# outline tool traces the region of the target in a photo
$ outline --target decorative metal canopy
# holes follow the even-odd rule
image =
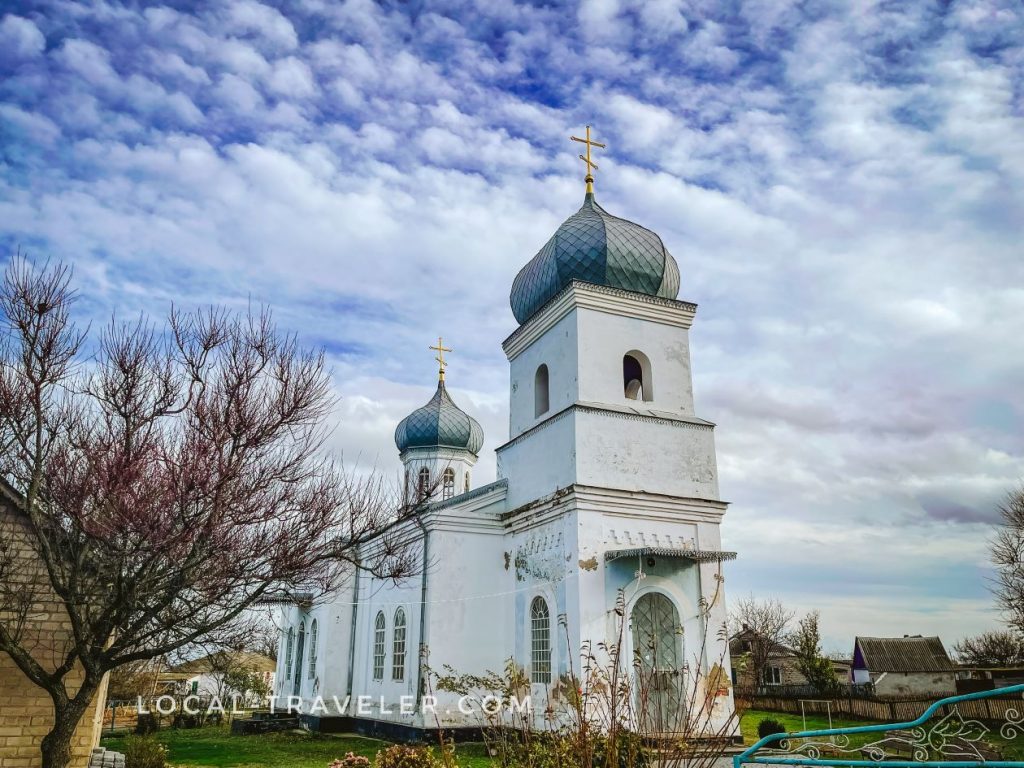
[[[622,558],[643,557],[649,556],[685,559],[700,563],[707,562],[718,562],[736,559],[738,553],[725,551],[647,547],[606,551],[604,557],[607,562]]]

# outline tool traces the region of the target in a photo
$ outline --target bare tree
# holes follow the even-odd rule
[[[761,685],[764,679],[764,672],[772,655],[776,653],[786,638],[790,623],[794,617],[794,612],[785,608],[777,599],[758,600],[751,595],[736,602],[730,612],[731,629],[734,636],[742,634],[744,641],[748,644],[743,656],[756,686]]]
[[[1002,522],[991,545],[991,556],[996,569],[994,590],[998,604],[1003,613],[1008,625],[1019,633],[1024,635],[1024,486],[1009,494],[1000,507]]]
[[[69,762],[71,737],[108,672],[127,664],[169,654],[215,635],[248,634],[249,608],[272,590],[323,593],[355,567],[385,578],[409,574],[413,562],[393,530],[418,509],[404,502],[379,477],[357,480],[341,471],[323,454],[324,422],[334,404],[322,353],[303,350],[294,337],[277,332],[268,311],[236,315],[215,308],[190,314],[173,311],[161,329],[143,319],[128,324],[113,322],[94,338],[75,326],[69,268],[59,265],[37,268],[18,256],[8,264],[0,290],[3,331],[0,349],[0,474],[9,484],[16,515],[0,515],[0,565],[0,646],[27,678],[49,695],[54,709],[53,727],[40,743],[44,768],[64,768]],[[70,630],[67,644],[54,650],[52,636],[33,617],[54,600]],[[31,578],[14,542],[30,547],[38,572]],[[358,550],[373,538],[372,558]]]
[[[954,652],[961,663],[973,666],[1012,666],[1024,664],[1024,635],[1010,630],[997,630],[983,633],[977,636],[965,638],[953,646]]]

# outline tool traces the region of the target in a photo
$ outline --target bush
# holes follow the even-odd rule
[[[769,735],[777,733],[786,733],[786,728],[778,721],[771,718],[763,718],[758,724],[757,728],[759,737],[763,738]]]
[[[166,764],[167,748],[151,736],[131,736],[126,739],[124,748],[125,768],[165,768]]]
[[[395,745],[376,753],[375,768],[442,768],[446,764],[430,748]]]
[[[334,760],[327,768],[369,768],[371,764],[369,759],[363,756],[357,755],[350,751],[343,758]]]

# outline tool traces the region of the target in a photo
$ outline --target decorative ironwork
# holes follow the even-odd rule
[[[1024,695],[1024,684],[1000,689],[950,697],[934,702],[915,720],[909,722],[774,734],[765,737],[734,759],[734,768],[740,768],[745,764],[816,766],[880,766],[886,768],[917,768],[922,765],[940,768],[971,768],[976,765],[997,768],[1024,768],[1024,761],[1004,760],[996,747],[984,738],[993,734],[1009,741],[1024,735],[1024,707],[1015,705],[1005,709],[1003,722],[993,727],[978,719],[963,716],[957,707],[960,703],[1001,696]],[[861,734],[883,734],[881,738],[864,742],[850,737]]]

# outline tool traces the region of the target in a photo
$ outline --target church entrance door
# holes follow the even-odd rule
[[[650,592],[641,596],[633,607],[631,615],[633,650],[639,654],[639,663],[636,668],[639,715],[643,721],[640,725],[643,731],[670,734],[679,731],[681,712],[685,694],[683,674],[681,630],[678,613],[672,601],[662,593]]]

